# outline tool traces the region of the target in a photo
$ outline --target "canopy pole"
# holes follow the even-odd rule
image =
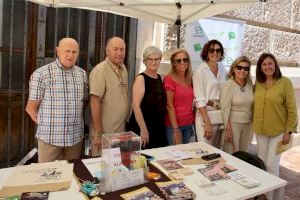
[[[176,3],[177,11],[177,20],[175,22],[176,27],[177,31],[177,48],[181,47],[180,46],[180,35],[181,37],[180,30],[182,22],[181,17],[181,9],[182,5],[180,3]]]

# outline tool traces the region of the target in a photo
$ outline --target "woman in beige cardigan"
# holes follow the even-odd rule
[[[227,76],[229,78],[223,85],[221,89],[220,104],[221,109],[223,113],[224,126],[225,128],[222,134],[221,144],[221,148],[226,152],[231,154],[232,153],[240,150],[244,151],[248,151],[248,147],[252,136],[251,132],[252,122],[253,88],[253,84],[251,80],[250,69],[251,63],[249,59],[245,56],[241,56],[232,63],[231,68]]]

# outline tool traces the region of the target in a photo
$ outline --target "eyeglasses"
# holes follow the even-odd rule
[[[152,59],[151,58],[147,58],[147,61],[151,63],[157,63],[161,61],[161,59],[160,58],[156,58]]]
[[[209,54],[210,52],[211,54],[215,52],[219,54],[220,52],[221,54],[221,49],[219,48],[215,49],[213,48],[209,48],[208,50]]]
[[[250,69],[250,67],[246,67],[238,65],[235,67],[237,70],[241,70],[244,69],[244,71],[249,71]]]
[[[177,59],[173,60],[174,65],[175,64],[179,64],[183,63],[184,64],[188,63],[189,59],[187,58],[183,58],[181,59]]]

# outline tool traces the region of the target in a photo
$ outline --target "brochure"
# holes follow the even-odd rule
[[[276,152],[277,155],[282,153],[291,148],[292,144],[292,141],[291,141],[287,144],[283,145],[285,144],[282,144],[282,141],[279,141],[277,145]]]
[[[158,160],[157,163],[161,165],[165,170],[169,171],[179,169],[184,167],[177,162],[177,161],[170,159],[165,159],[163,160]]]
[[[239,172],[234,172],[230,174],[229,175],[229,176],[232,180],[245,187],[248,188],[256,187],[257,186],[261,184],[259,182],[252,179],[244,175]]]
[[[146,187],[141,187],[143,188],[126,193],[122,194],[121,197],[125,200],[157,200],[162,200],[162,198],[161,198],[150,190],[150,189]]]
[[[197,170],[211,181],[215,181],[224,179],[228,179],[229,178],[227,174],[227,173],[232,172],[236,170],[238,170],[237,169],[223,162],[217,162],[219,161],[213,162],[205,165],[207,166],[205,167]]]
[[[48,200],[48,198],[49,192],[25,192],[27,193],[22,193],[21,200]]]
[[[196,194],[191,190],[181,181],[178,181],[174,180],[176,181],[160,182],[156,182],[156,184],[162,192],[165,197],[169,200],[183,200],[194,199],[196,196]]]

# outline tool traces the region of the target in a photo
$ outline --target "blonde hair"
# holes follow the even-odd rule
[[[182,53],[183,53],[187,56],[188,60],[188,67],[185,72],[185,80],[188,85],[191,85],[192,83],[192,74],[191,59],[186,49],[180,48],[182,49],[177,49],[172,53],[170,58],[171,64],[171,68],[169,74],[174,75],[172,76],[177,77],[177,73],[175,63],[174,65],[174,60],[177,54]]]
[[[244,62],[248,63],[250,68],[251,66],[251,62],[248,57],[244,56],[241,56],[236,59],[234,61],[231,65],[231,67],[229,73],[227,74],[227,78],[230,79],[234,79],[235,77],[234,68],[236,68],[237,67],[239,63]],[[248,80],[249,79],[251,80],[250,70],[249,72],[246,79]]]

